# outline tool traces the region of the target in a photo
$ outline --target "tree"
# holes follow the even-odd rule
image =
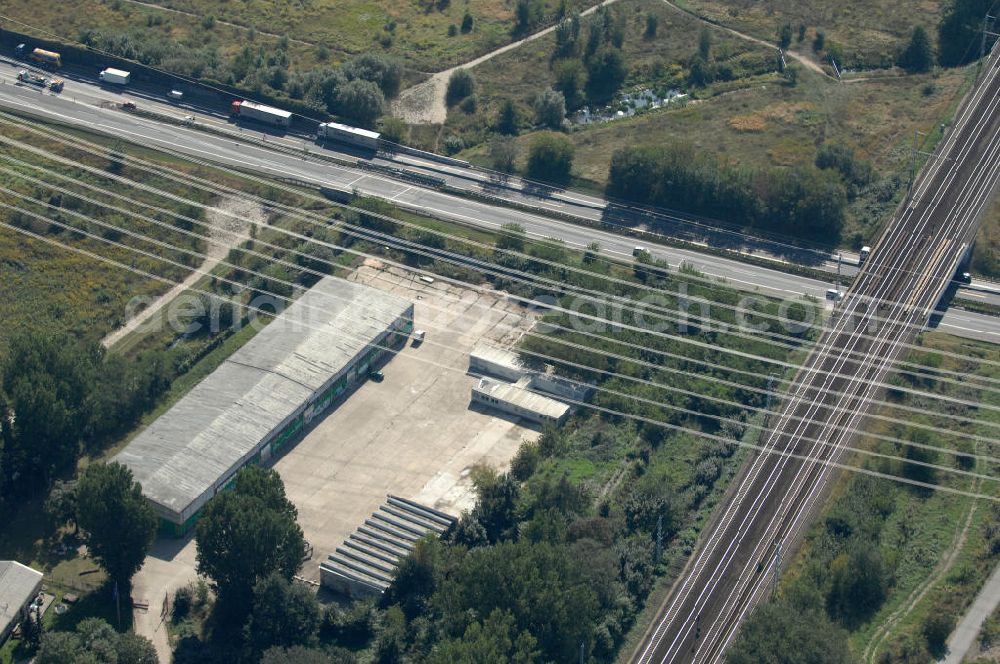
[[[69,632],[60,632],[47,632],[42,635],[40,647],[34,660],[35,664],[74,664],[83,653],[80,641],[76,634]]]
[[[838,664],[848,664],[850,660],[846,633],[831,623],[821,612],[804,607],[795,606],[787,601],[778,601],[765,604],[756,609],[740,632],[727,658],[727,664]]]
[[[711,54],[712,40],[711,33],[707,27],[702,27],[702,28],[699,34],[699,47],[698,54],[701,59],[707,62],[710,58]]]
[[[926,72],[930,70],[933,65],[933,53],[931,43],[926,31],[922,26],[916,26],[912,31],[910,40],[907,46],[898,58],[898,64],[911,73]]]
[[[123,596],[129,596],[131,578],[142,566],[145,556],[156,534],[157,520],[152,508],[143,496],[141,486],[134,480],[130,469],[119,463],[95,464],[88,467],[81,478],[77,490],[78,514],[77,519],[91,555],[106,572]]]
[[[784,51],[790,47],[793,36],[793,30],[790,23],[785,23],[779,27],[777,44],[780,49]]]
[[[530,145],[527,169],[528,177],[557,184],[567,184],[570,179],[574,153],[573,146],[565,136],[552,133],[541,133],[534,137]]]
[[[489,157],[491,168],[504,174],[510,174],[514,172],[519,151],[517,143],[514,139],[507,137],[497,137],[490,141],[489,146]]]
[[[627,76],[627,70],[622,50],[611,45],[602,48],[587,60],[587,81],[586,86],[588,98],[593,102],[601,103],[610,99],[617,93]]]
[[[565,98],[563,94],[550,88],[544,91],[536,97],[535,104],[536,122],[541,126],[552,129],[560,129],[565,120],[566,108]]]
[[[473,93],[475,88],[475,81],[471,72],[463,67],[454,71],[449,78],[447,86],[446,96],[446,100],[449,106],[453,106]]]
[[[659,20],[659,18],[656,14],[650,13],[646,15],[646,24],[644,34],[644,38],[648,40],[653,39],[657,36]]]
[[[577,52],[581,25],[581,20],[579,14],[574,14],[573,16],[564,18],[558,23],[555,30],[556,42],[555,55],[562,58],[574,56]]]
[[[522,34],[527,32],[536,26],[543,20],[544,12],[544,0],[517,0],[515,7],[515,34]]]
[[[78,531],[79,526],[76,521],[77,513],[76,481],[56,481],[51,489],[43,507],[46,514],[57,528],[69,522],[73,523],[75,535]]]
[[[584,98],[583,92],[586,86],[586,70],[581,60],[577,58],[571,58],[558,61],[552,69],[556,79],[554,86],[555,90],[562,93],[565,99],[565,107],[573,109],[579,108],[583,104]]]
[[[363,53],[352,58],[345,63],[342,70],[349,80],[359,79],[372,82],[378,85],[386,98],[393,98],[398,95],[402,83],[403,67],[399,60],[374,53]]]
[[[818,53],[822,51],[825,47],[825,35],[824,31],[820,30],[816,30],[815,36],[812,45],[813,50]]]
[[[387,141],[398,144],[403,144],[408,140],[409,128],[405,121],[400,118],[394,117],[385,117],[382,122],[381,137]]]
[[[340,649],[335,660],[323,650],[316,648],[309,648],[301,646],[294,646],[290,648],[273,647],[264,652],[259,664],[353,664],[356,660],[352,653]]]
[[[496,123],[496,129],[502,134],[515,136],[519,133],[519,116],[517,108],[513,100],[506,98],[501,101]]]
[[[300,585],[293,584],[278,573],[273,573],[256,585],[253,590],[253,604],[250,617],[244,629],[244,636],[255,652],[262,652],[272,647],[306,646],[314,644],[320,624],[320,608],[314,592]]]
[[[579,563],[565,546],[546,543],[533,544],[522,540],[515,543],[507,542],[471,550],[462,558],[453,572],[445,577],[433,600],[447,633],[463,634],[478,616],[491,616],[496,610],[513,616],[513,625],[498,633],[502,637],[505,630],[512,641],[519,642],[519,632],[529,632],[536,640],[542,661],[568,662],[578,660],[580,643],[589,640],[597,621],[599,608],[597,597]],[[526,642],[523,649],[531,650]]]
[[[336,95],[336,113],[363,127],[371,127],[384,112],[385,98],[383,92],[376,83],[361,79],[356,79],[346,83],[338,88]]]
[[[499,249],[510,250],[518,252],[523,252],[526,233],[524,227],[519,224],[513,223],[506,223],[500,226],[500,232],[496,240],[496,247]]]
[[[464,13],[461,25],[461,32],[464,34],[471,32],[474,26],[474,19],[471,13],[467,9],[465,13]]]
[[[297,511],[285,495],[281,479],[274,470],[248,466],[237,474],[233,490],[219,493],[206,505],[196,528],[197,560],[198,573],[211,578],[220,600],[246,613],[253,598],[253,588],[262,580],[275,573],[289,581],[300,567],[305,551],[305,543],[302,532],[296,521]]]
[[[109,152],[107,170],[114,174],[121,174],[127,158],[127,151],[126,144],[122,141],[117,139],[110,145]]]
[[[857,542],[849,552],[837,557],[830,565],[831,583],[827,599],[827,608],[830,615],[843,624],[850,627],[856,626],[874,614],[881,605],[887,595],[889,584],[889,571],[879,551],[868,542]]]
[[[519,485],[509,474],[499,475],[491,469],[484,469],[475,473],[474,484],[477,494],[477,501],[471,515],[483,526],[489,543],[495,543],[511,537],[517,524],[517,505],[519,494]]]
[[[118,655],[118,664],[155,664],[159,661],[154,647],[150,640],[143,636],[130,632],[118,634],[116,650]]]
[[[451,639],[441,642],[426,661],[430,664],[479,664],[488,662],[492,664],[530,664],[541,661],[536,639],[527,631],[517,631],[513,615],[510,611],[495,609],[482,622],[476,621],[469,625],[460,639]]]
[[[938,27],[938,58],[940,65],[948,67],[959,66],[979,58],[979,51],[984,17],[994,11],[994,0],[952,0],[945,9]],[[988,34],[986,44],[988,50],[996,38]]]
[[[956,621],[954,615],[948,611],[936,610],[928,614],[923,623],[922,631],[927,643],[927,647],[931,654],[938,658],[944,655],[947,649],[947,639],[955,627]]]
[[[88,618],[81,621],[73,632],[48,632],[43,635],[40,648],[34,661],[38,664],[95,664],[107,662],[118,664],[157,664],[158,660],[155,649],[150,641],[144,637],[133,633],[118,633],[106,622],[98,618]]]

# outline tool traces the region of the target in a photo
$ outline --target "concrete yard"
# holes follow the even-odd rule
[[[523,440],[538,438],[537,430],[470,406],[471,388],[479,379],[467,374],[470,350],[480,341],[507,346],[531,326],[531,316],[501,295],[451,286],[440,280],[428,285],[404,270],[386,269],[371,260],[349,278],[415,301],[415,328],[426,330],[426,342],[416,347],[409,344],[385,365],[383,383],[368,381],[305,433],[304,437],[273,464],[284,481],[287,494],[298,508],[300,525],[313,548],[313,557],[302,566],[301,577],[318,582],[320,563],[392,493],[421,502],[456,516],[473,504],[470,470],[479,464],[505,469]],[[152,639],[163,662],[169,651],[161,614],[165,594],[195,580],[195,544],[191,536],[182,540],[158,540],[134,582],[134,597],[150,604],[148,610],[136,611],[135,631]]]
[[[524,438],[537,438],[537,431],[469,407],[471,388],[478,379],[466,374],[469,353],[479,340],[506,345],[517,339],[531,323],[524,310],[497,294],[481,294],[437,281],[430,285],[401,270],[383,270],[373,261],[359,269],[352,279],[415,301],[415,328],[427,330],[426,342],[417,347],[409,345],[385,366],[383,383],[367,382],[313,428],[274,465],[284,480],[287,494],[299,509],[299,522],[313,548],[313,557],[302,569],[304,578],[318,580],[318,563],[326,557],[392,493],[418,501],[455,515],[473,504],[470,470],[479,463],[504,468]]]

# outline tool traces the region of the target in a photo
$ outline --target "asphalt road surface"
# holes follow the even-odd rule
[[[106,105],[109,100],[135,99],[131,92],[104,89],[87,83],[67,79],[64,93],[56,95],[29,85],[12,84],[14,68],[0,63],[0,106],[117,136],[127,140],[177,151],[226,166],[252,170],[262,175],[288,177],[325,187],[375,196],[446,219],[494,230],[506,223],[520,223],[532,238],[557,238],[578,251],[593,241],[599,242],[602,252],[615,258],[630,259],[638,240],[619,234],[428,189],[357,168],[344,167],[313,156],[321,148],[304,140],[293,141],[303,149],[300,155],[276,151],[263,144],[257,144],[204,131],[148,119]],[[666,260],[673,267],[685,262],[707,276],[725,280],[731,287],[778,297],[795,297],[806,295],[822,300],[834,283],[790,274],[780,270],[688,250],[643,243],[655,258]],[[959,319],[950,310],[938,324],[941,330],[976,339],[1000,342],[1000,318],[966,313]],[[143,100],[144,104],[157,104],[156,110],[183,116],[191,110],[168,103]],[[198,116],[197,122],[207,122],[238,133],[242,131],[220,118]],[[983,293],[986,303],[993,297],[1000,306],[1000,294]],[[842,266],[845,275],[857,270],[847,263]],[[245,134],[260,138],[260,132],[244,130]]]
[[[959,261],[974,237],[982,211],[990,199],[1000,171],[1000,58],[991,57],[982,77],[958,110],[954,127],[916,181],[911,198],[902,205],[815,347],[770,423],[760,444],[769,450],[753,458],[703,537],[686,573],[679,579],[633,660],[642,663],[721,663],[740,626],[754,606],[769,595],[783,556],[794,550],[835,472],[828,462],[837,462],[852,439],[851,432],[860,428],[885,378],[949,286]]]

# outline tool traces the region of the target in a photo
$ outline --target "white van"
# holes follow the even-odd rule
[[[183,99],[184,94],[181,90],[171,89],[167,94],[168,98],[175,101],[179,101]]]
[[[413,339],[412,343],[414,346],[419,345],[424,341],[425,337],[426,331],[418,329],[413,332]]]
[[[844,295],[844,292],[834,288],[826,290],[826,298],[835,302],[842,300]]]

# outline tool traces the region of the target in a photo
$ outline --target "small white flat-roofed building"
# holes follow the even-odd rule
[[[475,346],[470,354],[469,371],[476,375],[486,375],[504,379],[511,382],[517,382],[526,374],[526,370],[516,352],[484,343],[480,343]]]
[[[42,573],[15,561],[0,561],[0,644],[4,643],[16,626],[27,616],[28,608],[35,599],[41,590],[43,577]]]
[[[165,413],[134,438],[114,459],[129,467],[160,518],[161,533],[178,536],[190,531],[206,502],[232,482],[236,473],[246,465],[265,463],[284,448],[312,420],[366,379],[373,367],[403,346],[413,326],[413,302],[370,287],[334,277],[326,277],[304,294]]]
[[[525,386],[482,378],[472,389],[472,398],[473,402],[485,405],[518,417],[541,424],[561,424],[568,418],[571,408],[566,404],[530,390]]]

